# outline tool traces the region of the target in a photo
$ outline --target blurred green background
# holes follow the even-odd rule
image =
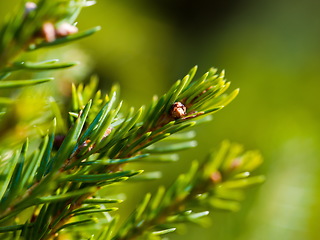
[[[79,46],[89,57],[86,61],[90,65],[92,73],[97,73],[101,80],[101,86],[106,90],[114,83],[119,83],[121,87],[121,95],[128,105],[139,106],[148,103],[154,94],[163,94],[174,81],[184,76],[192,66],[198,65],[200,75],[212,66],[226,70],[227,77],[232,83],[232,88],[241,88],[240,95],[227,107],[215,115],[213,121],[197,128],[198,147],[181,154],[181,161],[170,165],[148,166],[150,170],[163,170],[164,174],[163,184],[169,184],[178,173],[186,171],[193,159],[202,159],[210,150],[218,147],[220,142],[225,139],[241,143],[248,149],[260,149],[266,161],[260,171],[268,177],[266,183],[249,191],[241,211],[236,213],[211,212],[212,224],[205,229],[190,225],[187,230],[181,230],[181,235],[172,233],[170,239],[263,240],[311,240],[320,239],[318,224],[320,220],[320,205],[318,200],[320,196],[319,121],[320,109],[317,95],[320,89],[319,73],[320,65],[320,0],[293,1],[283,0],[256,1],[250,0],[227,1],[223,0],[167,0],[157,1],[137,0],[133,1],[125,0],[99,0],[95,6],[84,9],[80,15],[78,27],[84,29],[98,25],[102,26],[102,30],[90,38],[81,41]],[[158,181],[144,185],[138,185],[138,189],[132,189],[127,198],[127,209],[133,208],[142,198],[136,192],[153,191]],[[4,1],[0,10],[1,16],[7,14],[16,1]]]

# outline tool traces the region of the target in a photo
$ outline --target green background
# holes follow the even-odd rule
[[[320,1],[314,0],[274,0],[264,1],[242,0],[237,1],[207,0],[190,1],[176,0],[151,1],[143,0],[110,0],[104,1],[100,0],[96,5],[83,10],[78,20],[79,30],[101,25],[103,30],[77,44],[87,55],[83,64],[91,67],[88,71],[97,74],[105,91],[114,83],[119,83],[121,87],[121,95],[127,105],[138,106],[149,103],[154,94],[162,95],[174,81],[184,76],[192,66],[198,65],[200,75],[212,66],[226,70],[227,79],[232,82],[231,89],[240,88],[240,95],[227,107],[215,115],[213,121],[197,128],[198,148],[182,153],[180,161],[169,165],[159,165],[147,166],[151,170],[160,170],[164,171],[162,184],[170,184],[178,173],[186,171],[193,159],[202,159],[210,149],[217,148],[222,140],[226,139],[241,143],[248,149],[260,149],[266,161],[260,171],[268,177],[266,183],[250,190],[239,213],[211,212],[212,224],[204,229],[191,225],[179,232],[183,235],[171,234],[170,239],[260,240],[309,240],[320,239],[318,228],[320,206],[318,198],[320,197],[319,120],[320,111],[318,97],[320,86],[319,76],[320,54]],[[127,210],[132,209],[143,198],[137,192],[154,191],[158,182],[137,185],[137,189],[130,188],[125,206]],[[6,15],[17,1],[2,1],[0,9],[1,16]],[[67,56],[72,59],[77,60],[76,56]]]

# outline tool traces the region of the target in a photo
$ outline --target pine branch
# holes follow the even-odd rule
[[[34,64],[16,63],[12,63],[12,60],[16,58],[17,55],[24,51],[33,50],[43,47],[66,43],[72,40],[75,40],[90,35],[100,28],[96,28],[82,33],[77,33],[77,28],[73,25],[82,7],[88,6],[92,5],[92,1],[73,0],[63,1],[58,1],[40,0],[37,4],[30,2],[26,2],[24,7],[20,7],[14,15],[5,23],[0,32],[0,69],[6,68],[4,72],[21,69],[34,69]],[[56,65],[51,66],[50,62],[45,62],[43,63],[38,63],[36,67],[37,69],[46,68],[56,68]],[[69,64],[63,64],[65,68]]]
[[[118,209],[111,204],[121,203],[120,199],[110,199],[100,195],[101,188],[131,180],[154,179],[158,177],[158,173],[149,173],[143,174],[143,170],[133,170],[127,167],[133,162],[151,163],[176,161],[178,151],[195,147],[194,134],[190,129],[195,125],[210,120],[210,115],[223,108],[237,96],[238,90],[227,94],[230,83],[225,80],[223,71],[219,74],[213,68],[199,78],[194,78],[198,67],[194,67],[183,79],[176,82],[167,93],[160,97],[155,96],[148,107],[124,109],[118,95],[118,87],[114,85],[109,94],[102,95],[101,91],[97,91],[98,82],[94,77],[88,85],[72,85],[72,103],[68,118],[61,117],[67,115],[51,97],[49,104],[56,118],[50,120],[51,128],[42,134],[41,139],[26,139],[23,145],[4,152],[2,163],[4,167],[0,168],[0,236],[4,239],[27,239],[40,240],[57,239],[62,235],[79,226],[94,224],[100,229],[105,228],[97,239],[134,239],[141,237],[159,236],[174,231],[175,227],[170,225],[182,222],[197,222],[200,217],[207,215],[207,210],[196,214],[189,210],[195,205],[205,208],[209,206],[220,209],[237,210],[243,187],[263,182],[263,176],[249,177],[249,173],[261,163],[260,155],[253,152],[244,153],[239,146],[225,143],[217,154],[211,156],[200,166],[195,162],[188,173],[179,177],[175,183],[167,190],[160,188],[154,196],[148,194],[126,223],[116,232],[117,217],[112,217],[108,214]],[[39,0],[36,4],[28,1],[0,30],[0,89],[22,87],[46,82],[52,78],[17,80],[6,80],[13,71],[41,71],[67,68],[74,66],[77,62],[68,62],[62,63],[55,59],[33,62],[19,60],[20,56],[26,52],[67,43],[88,36],[97,31],[98,27],[79,33],[74,22],[82,7],[91,5],[93,1],[79,0]],[[13,100],[0,97],[0,103],[10,105]],[[0,116],[6,114],[0,111]]]
[[[19,8],[5,23],[0,30],[0,80],[7,78],[13,71],[22,70],[40,71],[66,68],[74,66],[75,62],[58,63],[57,59],[41,61],[37,63],[20,61],[16,61],[18,56],[25,52],[38,49],[67,43],[90,35],[99,30],[100,26],[86,31],[78,33],[78,28],[74,25],[76,19],[82,8],[93,4],[93,1],[77,0],[61,0],[55,1],[41,0],[36,4],[33,2],[26,2],[24,6]],[[9,86],[16,87],[12,84],[1,82],[0,88],[5,88]],[[25,85],[30,85],[33,81],[25,81]],[[20,87],[24,84],[20,79]],[[38,81],[33,83],[40,83]]]
[[[53,149],[55,138],[54,130],[45,137],[40,147],[27,162],[36,168],[36,172],[26,168],[25,157],[26,147],[11,158],[18,159],[12,167],[14,171],[8,175],[8,183],[2,190],[4,195],[1,201],[1,207],[0,222],[7,222],[27,208],[35,206],[32,222],[26,223],[32,231],[22,231],[21,236],[36,239],[50,239],[61,230],[68,226],[72,226],[77,224],[66,225],[73,217],[72,212],[82,207],[85,201],[96,194],[101,187],[123,181],[142,172],[143,171],[122,170],[123,165],[135,161],[148,161],[148,156],[154,152],[169,152],[194,146],[188,142],[181,142],[165,148],[155,148],[148,150],[148,147],[163,139],[167,138],[172,134],[183,130],[196,124],[195,119],[214,112],[222,107],[222,103],[227,103],[236,95],[237,91],[221,99],[220,92],[227,87],[222,75],[215,75],[214,69],[199,80],[191,81],[196,69],[194,68],[182,81],[178,81],[167,94],[152,103],[148,110],[139,109],[136,113],[132,108],[127,114],[120,113],[121,102],[117,104],[117,92],[114,88],[110,94],[102,98],[100,92],[95,93],[95,83],[90,83],[91,89],[80,86],[73,91],[73,110],[78,111],[76,120],[71,119],[72,125],[60,146],[56,144],[57,152]],[[36,215],[38,211],[43,212],[48,225],[39,227],[38,219],[42,215]],[[176,106],[177,101],[182,104],[186,103],[188,107],[184,107],[180,113],[180,106]],[[191,87],[199,89],[200,94],[194,95]],[[209,88],[216,89],[213,94],[207,91],[209,84]],[[34,232],[33,228],[42,229],[42,232]],[[202,94],[209,94],[210,97],[203,98]],[[82,223],[87,223],[86,219],[80,219]],[[89,100],[87,104],[83,106],[82,102]],[[20,192],[25,192],[25,194],[16,196]],[[214,111],[205,107],[210,106]],[[193,108],[196,103],[198,109]],[[22,176],[22,172],[29,173]],[[55,121],[52,128],[55,129]]]
[[[83,7],[91,6],[95,2],[83,0],[57,0],[53,1],[47,0],[39,0],[37,3],[24,1],[15,12],[8,18],[0,29],[0,90],[14,89],[44,83],[53,80],[51,76],[38,79],[8,79],[15,71],[27,71],[31,72],[63,69],[73,67],[79,63],[75,61],[69,62],[62,62],[58,59],[48,59],[37,62],[27,61],[28,52],[42,48],[47,48],[64,44],[90,35],[99,30],[100,26],[85,31],[79,32],[76,26],[76,19]],[[4,97],[0,99],[0,117],[3,124],[0,127],[0,139],[5,138],[19,123],[13,111],[7,111],[19,107],[12,98]]]
[[[239,208],[239,202],[243,197],[243,189],[250,186],[264,182],[264,176],[255,176],[249,177],[254,170],[262,163],[260,153],[254,152],[243,152],[237,145],[224,142],[219,151],[209,157],[201,166],[195,161],[187,174],[179,176],[175,183],[169,188],[160,187],[155,195],[147,194],[142,202],[131,215],[124,225],[119,229],[117,234],[111,239],[116,240],[153,239],[152,236],[160,236],[175,231],[177,224],[189,222],[196,223],[201,221],[201,218],[208,215],[209,211],[195,212],[191,209],[200,206],[205,209],[211,208],[235,211]],[[106,240],[112,238],[102,238]]]

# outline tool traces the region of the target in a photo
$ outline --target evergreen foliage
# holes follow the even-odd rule
[[[244,151],[240,145],[225,141],[217,151],[210,153],[203,163],[194,161],[186,174],[180,175],[169,188],[161,187],[154,193],[148,193],[126,222],[119,226],[118,219],[121,217],[114,213],[121,205],[122,200],[109,198],[107,192],[99,190],[117,184],[125,184],[128,179],[156,179],[159,175],[130,169],[130,163],[169,162],[176,160],[176,152],[196,146],[191,130],[194,125],[210,120],[210,116],[225,106],[237,96],[238,90],[226,93],[230,83],[225,80],[223,71],[219,73],[213,68],[199,78],[195,77],[198,68],[194,66],[185,77],[178,81],[161,97],[155,96],[147,107],[124,109],[120,100],[118,87],[114,86],[108,94],[104,95],[97,88],[97,79],[93,77],[87,85],[72,85],[72,94],[71,105],[67,118],[63,109],[51,98],[48,104],[55,118],[43,118],[49,124],[48,131],[25,139],[22,144],[18,143],[1,149],[0,192],[0,239],[114,239],[162,239],[163,235],[174,231],[177,224],[189,222],[200,223],[208,213],[208,209],[218,209],[236,211],[243,196],[243,188],[263,182],[263,176],[250,176],[252,172],[262,163],[261,155],[255,151]],[[38,0],[37,4],[28,2],[6,21],[0,32],[0,89],[23,87],[36,84],[44,84],[52,78],[22,80],[18,79],[8,79],[11,73],[18,70],[29,71],[41,71],[73,67],[77,62],[68,62],[62,63],[55,59],[38,62],[29,62],[19,61],[19,56],[26,52],[66,43],[90,35],[100,29],[97,27],[78,33],[74,23],[82,7],[93,5],[92,1],[78,0]],[[0,129],[5,129],[10,115],[10,103],[16,101],[11,97],[0,98],[1,110]]]

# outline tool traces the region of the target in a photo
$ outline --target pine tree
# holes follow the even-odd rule
[[[53,97],[38,101],[34,111],[42,111],[36,119],[28,118],[28,110],[22,109],[23,120],[17,116],[18,109],[26,105],[20,101],[25,95],[29,97],[39,84],[45,87],[53,78],[28,78],[34,72],[50,73],[54,70],[73,67],[78,62],[61,62],[56,59],[35,62],[26,60],[28,55],[43,49],[39,56],[47,57],[44,52],[50,48],[71,42],[90,35],[101,29],[98,27],[78,32],[75,22],[78,15],[83,7],[91,6],[95,2],[82,0],[40,0],[36,2],[26,2],[5,22],[0,31],[0,88],[2,96],[0,100],[0,165],[0,239],[94,239],[98,240],[143,239],[162,239],[164,235],[173,232],[178,224],[190,222],[199,223],[209,214],[208,210],[220,209],[233,211],[237,210],[245,188],[263,182],[264,176],[251,176],[252,172],[263,162],[258,151],[244,151],[241,145],[224,141],[217,150],[210,152],[203,162],[193,161],[187,173],[180,175],[168,188],[161,186],[154,192],[146,194],[141,202],[127,220],[120,224],[121,215],[117,214],[116,210],[121,207],[122,199],[111,198],[108,192],[109,187],[127,183],[131,180],[148,180],[158,178],[157,174],[132,169],[132,162],[148,163],[159,162],[167,163],[176,161],[176,152],[194,147],[193,135],[191,129],[196,125],[211,120],[210,116],[220,110],[236,97],[238,90],[227,93],[230,83],[225,80],[224,73],[212,68],[200,77],[196,77],[197,67],[193,67],[185,77],[178,81],[161,97],[154,97],[148,107],[126,109],[119,98],[119,88],[115,85],[106,95],[97,89],[98,81],[94,76],[88,84],[72,84],[70,97],[62,107]]]

